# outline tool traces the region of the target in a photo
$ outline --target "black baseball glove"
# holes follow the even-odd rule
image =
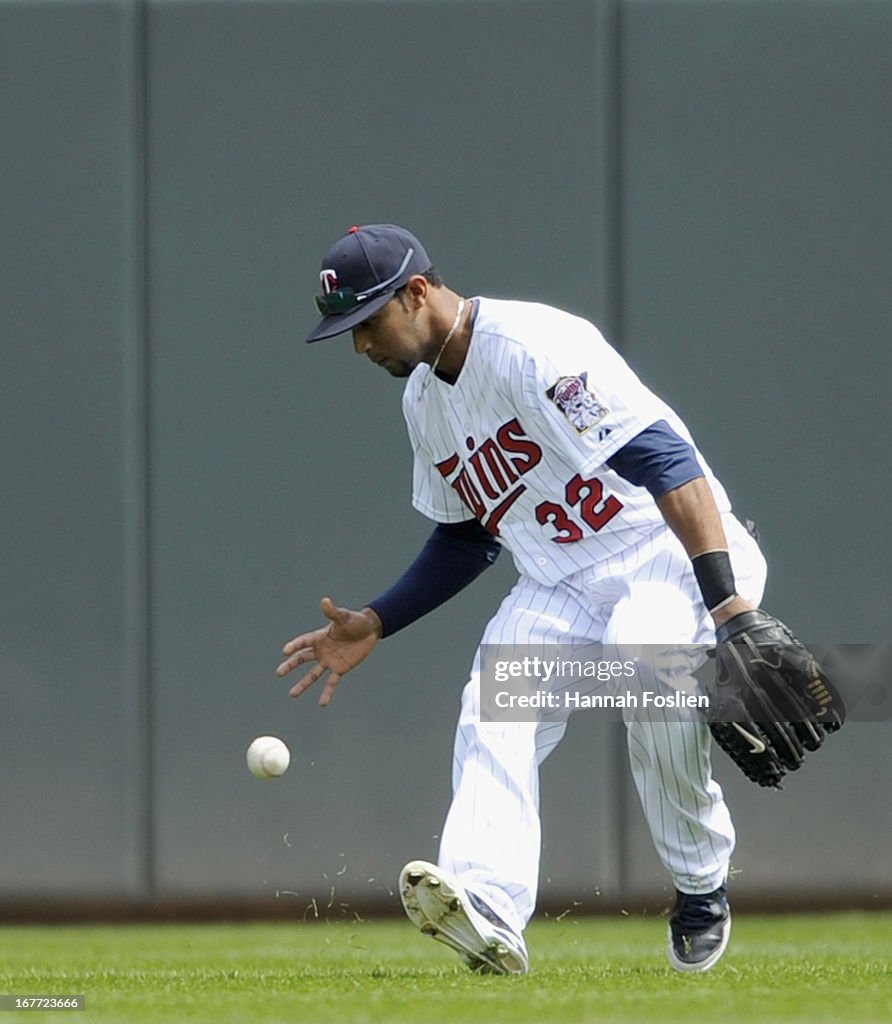
[[[820,749],[827,734],[837,731],[845,721],[845,709],[839,694],[814,657],[781,621],[759,609],[738,614],[716,630],[716,677],[708,714],[712,735],[748,778],[762,786],[780,788],[785,773],[801,768],[806,752]]]

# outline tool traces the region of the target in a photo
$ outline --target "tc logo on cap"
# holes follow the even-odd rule
[[[320,273],[320,281],[323,294],[329,294],[338,289],[338,279],[336,271],[332,269],[323,269]]]

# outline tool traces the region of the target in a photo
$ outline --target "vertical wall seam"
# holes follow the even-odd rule
[[[154,828],[154,734],[151,661],[150,473],[149,338],[148,175],[148,66],[147,43],[148,0],[131,0],[129,14],[132,103],[131,143],[131,194],[133,291],[132,348],[129,386],[130,416],[131,545],[134,570],[131,577],[133,611],[130,624],[134,674],[138,693],[139,775],[140,854],[141,896],[150,902],[155,895]]]
[[[151,502],[151,375],[150,344],[151,332],[150,187],[150,97],[149,34],[150,0],[140,0],[140,77],[141,213],[142,227],[141,250],[143,296],[143,379],[144,467],[146,590],[145,641],[146,665],[144,701],[146,749],[145,776],[145,812],[146,830],[145,873],[148,895],[152,898],[157,897],[155,790],[155,727],[152,661],[153,643],[152,531]]]
[[[604,213],[605,239],[602,251],[605,259],[604,281],[606,328],[612,344],[624,354],[629,343],[624,334],[624,249],[623,245],[624,205],[623,175],[622,16],[623,0],[602,0],[601,15],[605,42],[602,50],[606,66],[602,76],[603,92],[602,100],[605,209]],[[616,847],[614,852],[617,895],[623,899],[629,897],[630,873],[630,791],[625,725],[619,724],[611,727],[610,759],[612,767],[611,797]]]
[[[627,350],[628,340],[625,336],[624,298],[624,227],[623,90],[622,86],[623,76],[622,16],[624,0],[609,0],[609,47],[607,137],[606,143],[608,209],[607,214],[608,236],[608,262],[607,287],[610,327],[614,343],[623,353]]]
[[[624,262],[624,172],[623,145],[624,141],[623,70],[624,49],[622,44],[623,10],[624,0],[613,0],[612,37],[612,137],[610,146],[612,215],[611,248],[611,260],[612,274],[610,284],[612,299],[612,315],[616,340],[621,352],[627,353],[630,341],[626,336]],[[627,735],[626,726],[617,727],[616,780],[617,827],[620,840],[618,883],[621,894],[625,897],[630,896],[630,807],[632,796],[628,764]]]

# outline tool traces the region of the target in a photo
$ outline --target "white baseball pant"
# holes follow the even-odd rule
[[[439,864],[487,900],[520,932],[528,923],[536,903],[541,842],[538,767],[564,736],[565,722],[480,722],[480,653],[479,649],[462,700],[454,747],[453,798],[440,841]],[[551,587],[522,576],[486,627],[481,643],[524,646],[604,644],[617,646],[703,644],[715,642],[712,622],[701,600],[688,556],[667,527],[597,578],[586,570]],[[711,892],[726,880],[736,834],[720,787],[711,777],[709,728],[693,710],[688,714],[675,709],[662,721],[625,714],[629,757],[636,788],[658,854],[677,888],[686,892]],[[739,594],[754,604],[760,603],[767,566],[757,545],[733,516],[726,516],[725,527]]]

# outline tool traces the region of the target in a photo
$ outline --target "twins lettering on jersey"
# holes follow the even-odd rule
[[[463,502],[490,532],[497,536],[499,523],[507,511],[527,489],[520,478],[538,465],[543,455],[541,447],[525,433],[516,417],[498,428],[494,438],[487,438],[475,449],[473,438],[466,439],[472,453],[465,462],[457,452],[435,465],[439,472],[455,490]]]
[[[465,458],[456,453],[437,463],[436,468],[478,520],[495,536],[499,536],[499,524],[511,507],[528,489],[522,478],[539,464],[543,456],[542,448],[524,429],[516,416],[500,426],[493,437],[488,437],[478,446],[470,436],[466,443],[471,454]],[[538,523],[553,526],[554,534],[550,539],[556,543],[571,543],[582,539],[585,534],[579,519],[596,533],[624,507],[614,496],[604,497],[603,483],[596,477],[586,479],[577,474],[567,482],[560,501],[543,501],[533,510]]]

